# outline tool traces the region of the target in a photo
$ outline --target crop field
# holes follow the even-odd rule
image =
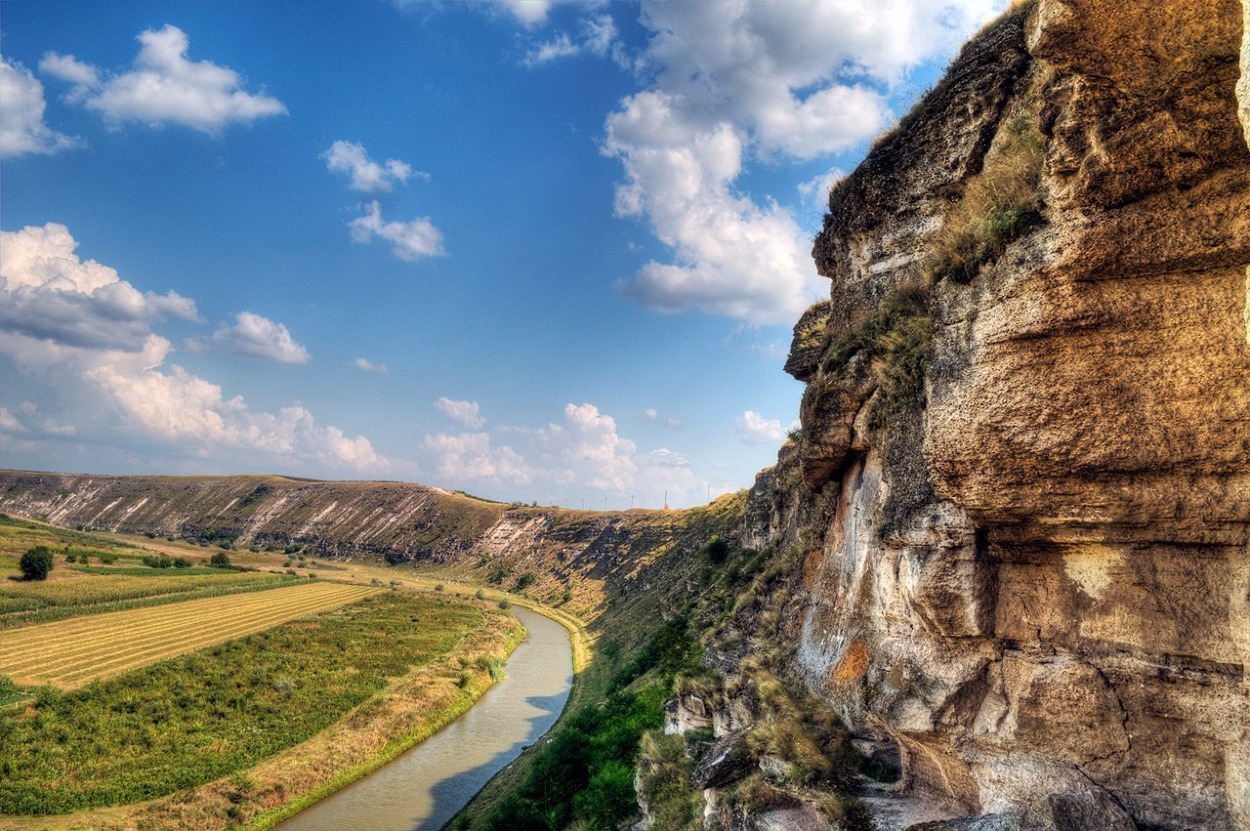
[[[148,568],[147,574],[95,574],[74,579],[29,582],[19,581],[0,581],[0,628],[10,625],[22,625],[23,616],[8,616],[11,611],[27,611],[55,607],[78,614],[90,612],[93,607],[129,600],[167,596],[171,600],[183,600],[215,589],[225,593],[255,586],[274,587],[295,580],[290,577],[264,574],[215,570],[209,573],[183,574],[164,574]],[[30,622],[45,622],[36,618]]]
[[[369,595],[360,601],[155,663],[66,692],[43,686],[24,707],[0,708],[0,815],[61,814],[91,807],[134,803],[200,786],[246,769],[317,734],[349,715],[369,735],[369,703],[393,682],[454,652],[483,632],[501,640],[516,624],[502,614],[442,598],[309,582],[297,587],[261,593],[270,604],[280,596],[289,600],[329,591],[356,588]],[[229,815],[257,784],[241,773],[226,784],[240,791],[224,809]],[[219,630],[241,615],[203,619],[182,628],[195,632]],[[232,813],[231,820],[161,822],[151,827],[217,827],[238,824]],[[291,768],[271,785],[280,791],[309,776],[307,771]],[[403,716],[406,731],[431,714],[421,709]],[[471,651],[457,665],[484,674]],[[146,611],[168,613],[194,605],[188,602]],[[74,622],[100,627],[102,615]],[[468,696],[448,679],[457,696]],[[130,637],[112,644],[123,649]]]
[[[120,612],[98,614],[6,631],[0,643],[0,671],[21,686],[49,685],[68,690],[179,654],[226,642],[304,616],[333,609],[377,593],[378,589],[365,586],[305,581],[299,585],[263,591],[194,600]],[[133,578],[146,583],[157,578]]]

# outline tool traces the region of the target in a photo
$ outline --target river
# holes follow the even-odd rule
[[[572,647],[568,632],[557,622],[531,611],[513,607],[529,634],[508,659],[505,679],[495,684],[471,709],[440,732],[375,771],[275,827],[280,831],[437,831],[484,786],[489,779],[550,729],[565,705],[572,684]]]

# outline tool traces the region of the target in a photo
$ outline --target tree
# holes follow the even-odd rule
[[[30,548],[21,558],[19,565],[26,580],[45,580],[53,566],[53,556],[47,547],[41,545]]]
[[[223,552],[217,552],[212,555],[210,559],[210,566],[217,568],[231,568],[231,562],[229,556]]]

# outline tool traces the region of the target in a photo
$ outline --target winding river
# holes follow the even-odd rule
[[[494,685],[470,710],[439,733],[375,771],[275,827],[281,831],[438,831],[489,779],[550,729],[565,705],[572,684],[572,648],[568,633],[559,623],[529,610],[513,608],[529,634],[508,660],[505,680]]]

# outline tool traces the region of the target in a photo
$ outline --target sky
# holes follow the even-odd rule
[[[1006,0],[815,0],[632,2],[354,0],[350,2],[2,0],[0,21],[0,468],[112,474],[279,474],[314,478],[414,481],[493,499],[577,508],[686,507],[749,486],[795,426],[803,386],[782,372],[794,322],[830,289],[809,255],[830,188],[931,85],[965,39],[1004,7]]]

